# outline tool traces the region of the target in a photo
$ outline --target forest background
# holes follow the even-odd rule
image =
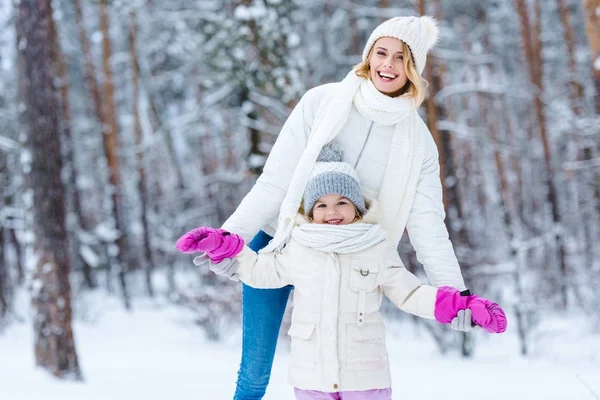
[[[193,312],[199,334],[215,342],[240,325],[241,286],[194,267],[189,256],[178,254],[173,244],[180,235],[198,225],[219,226],[231,213],[256,180],[285,119],[306,90],[319,84],[341,80],[359,60],[363,45],[376,25],[391,16],[429,14],[440,20],[441,38],[428,60],[424,75],[430,86],[421,112],[438,146],[448,229],[469,288],[500,303],[507,311],[518,345],[513,350],[524,356],[536,354],[538,341],[548,334],[547,323],[585,317],[574,329],[600,340],[600,118],[600,0],[411,0],[399,1],[303,0],[130,0],[6,0],[0,3],[0,334],[18,324],[31,324],[35,363],[58,378],[82,378],[72,321],[84,314],[86,294],[97,293],[120,299],[123,309],[136,314],[136,306],[154,298]],[[477,336],[457,333],[432,323],[410,318],[432,337],[441,353],[456,352],[470,358],[478,344]],[[407,267],[426,280],[406,236],[398,248]],[[408,318],[386,303],[385,312],[391,320]],[[31,307],[20,308],[18,298],[25,292]]]

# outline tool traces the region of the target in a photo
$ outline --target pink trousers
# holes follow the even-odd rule
[[[380,389],[374,389],[363,391],[347,391],[328,393],[330,392],[324,392],[294,388],[295,394],[297,400],[391,400],[392,388]]]

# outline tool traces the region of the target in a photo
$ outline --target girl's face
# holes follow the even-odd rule
[[[354,204],[346,198],[337,194],[329,194],[319,198],[315,203],[312,210],[312,217],[314,222],[321,224],[343,225],[352,223],[356,216],[356,212]]]
[[[370,71],[370,77],[375,86],[380,92],[393,97],[400,92],[407,82],[407,76],[404,65],[403,56],[403,43],[399,39],[388,37],[382,37],[375,42],[369,59]]]

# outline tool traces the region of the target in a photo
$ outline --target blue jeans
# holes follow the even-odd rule
[[[263,398],[269,382],[279,331],[292,286],[288,286],[278,289],[256,289],[243,284],[242,299],[242,357],[237,382],[234,400],[259,400]],[[266,246],[272,237],[261,230],[249,244],[250,248],[256,252]]]

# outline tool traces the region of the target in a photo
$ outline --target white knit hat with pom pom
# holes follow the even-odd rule
[[[390,37],[398,39],[406,43],[411,50],[419,74],[422,74],[425,66],[427,52],[434,46],[437,40],[439,31],[437,22],[434,18],[427,16],[418,17],[411,16],[407,17],[394,17],[380,24],[371,34],[367,42],[363,52],[363,62],[367,59],[369,52],[376,41],[382,37]]]

